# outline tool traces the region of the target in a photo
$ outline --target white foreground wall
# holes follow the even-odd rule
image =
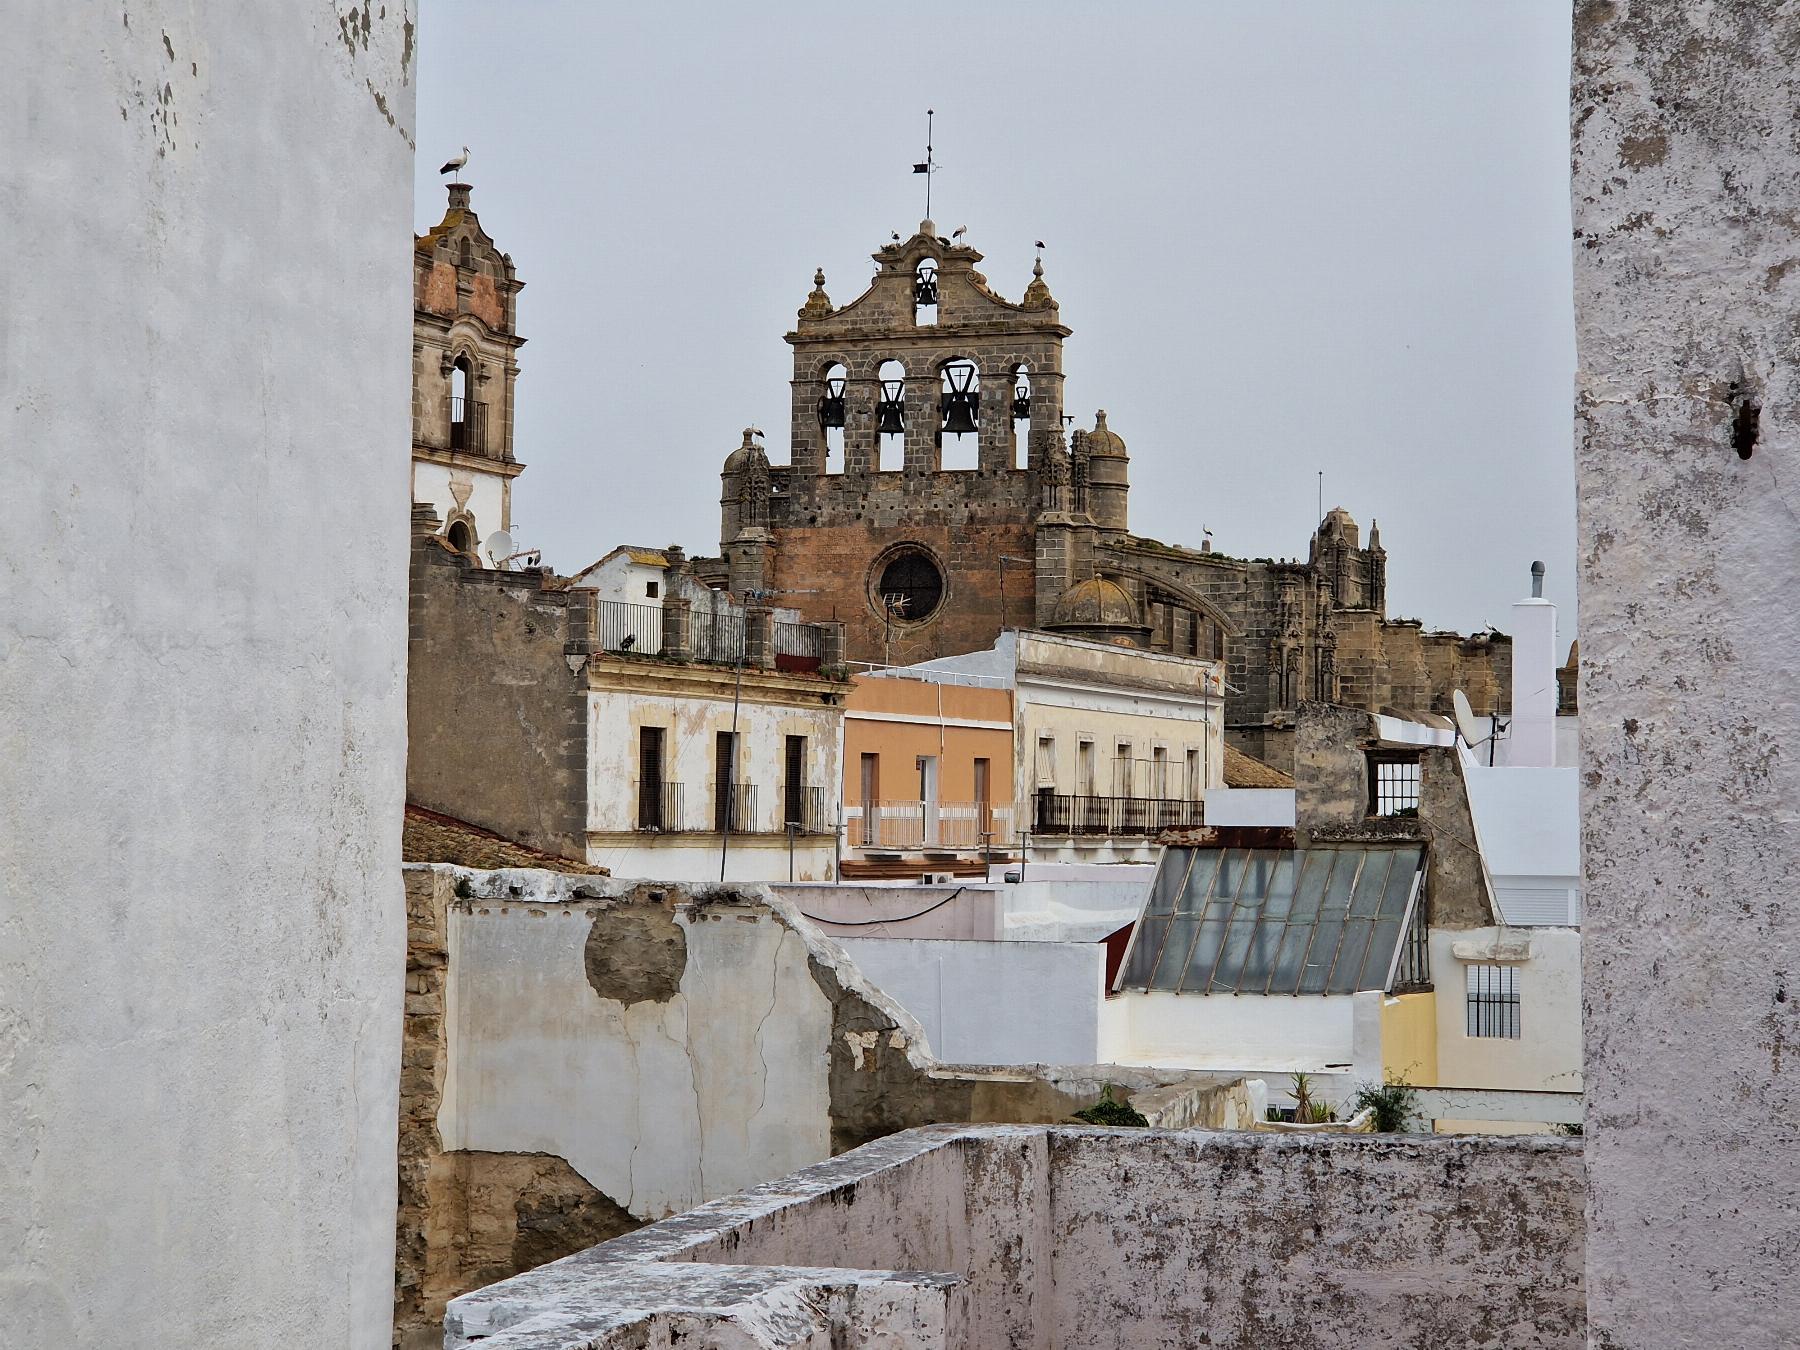
[[[0,230],[10,255],[0,315],[0,443],[9,525],[0,538],[0,1216],[0,1342],[19,1347],[332,1345],[386,1347],[392,1298],[403,913],[400,874],[408,473],[413,4],[390,0],[380,18],[345,2],[235,6],[133,0],[129,5],[29,4],[7,10],[8,72],[0,84]]]
[[[1102,1064],[1099,1035],[1106,951],[1101,942],[916,940],[896,938],[854,938],[834,935],[865,976],[920,1021],[934,1055],[949,1062],[977,1064]]]

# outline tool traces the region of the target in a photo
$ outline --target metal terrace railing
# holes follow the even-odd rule
[[[819,669],[823,662],[824,642],[824,629],[817,624],[781,622],[774,622],[774,651],[778,667],[792,670],[813,671]]]
[[[732,665],[743,658],[744,651],[744,618],[741,611],[706,609],[696,607],[691,614],[691,647],[694,660]]]
[[[596,604],[596,625],[599,644],[604,650],[652,655],[659,654],[663,647],[663,611],[661,607],[621,601],[599,600]]]
[[[1081,836],[1153,836],[1165,829],[1199,826],[1202,818],[1203,803],[1172,798],[1065,794],[1042,791],[1034,798],[1033,831],[1038,834]]]

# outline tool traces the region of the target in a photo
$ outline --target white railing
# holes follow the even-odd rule
[[[1013,811],[1009,805],[991,806],[978,803],[950,803],[913,801],[878,801],[845,811],[848,848],[911,851],[926,849],[974,851],[984,847],[1007,848],[1013,833]]]

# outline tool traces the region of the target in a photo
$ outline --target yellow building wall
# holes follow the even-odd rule
[[[1381,1037],[1384,1080],[1389,1083],[1403,1082],[1416,1087],[1436,1086],[1438,1082],[1436,995],[1430,992],[1391,995],[1383,1000],[1381,1019]]]
[[[858,677],[846,704],[843,769],[843,800],[848,807],[862,805],[861,761],[864,754],[879,755],[879,801],[919,800],[918,756],[938,758],[938,800],[948,804],[974,801],[974,763],[979,757],[989,760],[989,805],[1010,805],[1013,792],[1012,691],[969,687],[894,678]]]

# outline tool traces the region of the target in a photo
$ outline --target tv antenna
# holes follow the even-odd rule
[[[1470,702],[1462,689],[1453,689],[1452,700],[1454,716],[1458,731],[1466,745],[1472,750],[1485,742],[1489,747],[1489,765],[1493,765],[1495,756],[1494,748],[1502,729],[1498,714],[1490,715],[1488,728],[1484,731],[1481,722],[1473,712]]]
[[[494,531],[483,545],[493,565],[498,569],[507,570],[509,563],[523,558],[526,567],[538,567],[541,563],[541,551],[535,548],[519,549],[513,536],[509,531],[503,529]]]

